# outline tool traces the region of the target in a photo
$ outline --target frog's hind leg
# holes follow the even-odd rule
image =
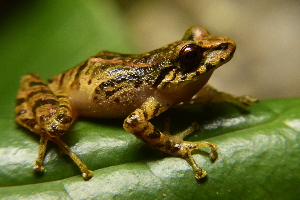
[[[240,105],[244,107],[246,107],[250,105],[259,101],[258,98],[252,97],[248,95],[239,96],[237,97],[230,94],[229,93],[221,92],[216,89],[209,84],[207,84],[203,87],[202,87],[192,99],[191,102],[196,103],[200,103],[209,105],[210,104],[216,102],[226,102],[235,103]]]
[[[46,83],[40,79],[40,77],[36,74],[28,74],[30,75],[22,76],[21,85],[17,95],[17,103],[15,111],[16,115],[16,122],[41,136],[38,157],[34,166],[34,170],[39,172],[44,171],[43,163],[48,140],[52,140],[59,146],[62,151],[70,156],[79,167],[85,179],[89,179],[92,177],[92,173],[80,160],[74,153],[70,151],[69,147],[61,141],[59,137],[65,133],[73,122],[76,116],[72,110],[71,104],[66,94],[61,91],[52,92]]]
[[[35,118],[34,114],[31,109],[28,100],[33,94],[33,92],[37,92],[33,90],[28,87],[34,83],[28,84],[29,79],[31,79],[31,77],[36,77],[33,75],[28,75],[23,77],[21,82],[21,86],[18,92],[17,96],[15,112],[16,116],[16,122],[21,125],[30,130],[40,135],[41,136],[40,141],[40,145],[39,150],[38,157],[34,165],[34,170],[40,172],[44,171],[44,169],[43,162],[47,144],[48,140],[48,137],[47,137]],[[43,84],[45,83],[39,82],[39,84]],[[36,85],[38,82],[35,81]]]

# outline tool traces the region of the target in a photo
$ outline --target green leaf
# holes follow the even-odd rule
[[[61,155],[56,145],[51,145],[47,154],[45,163],[46,171],[42,174],[33,174],[32,167],[37,154],[38,138],[28,131],[16,128],[12,119],[1,118],[0,124],[3,129],[1,143],[1,160],[0,195],[4,197],[12,197],[18,195],[23,198],[36,197],[43,198],[57,196],[61,198],[66,197],[77,199],[98,197],[103,199],[120,198],[136,198],[143,196],[147,199],[163,198],[174,199],[210,198],[247,199],[290,199],[297,198],[300,193],[295,187],[300,184],[299,163],[300,99],[279,99],[275,100],[266,100],[253,105],[246,110],[235,105],[224,103],[215,104],[207,109],[199,105],[190,105],[173,108],[156,118],[153,123],[162,128],[164,118],[171,116],[174,132],[178,132],[188,125],[188,121],[196,121],[201,125],[201,130],[197,131],[186,139],[194,141],[205,139],[219,145],[219,158],[214,164],[208,159],[208,149],[199,151],[194,154],[197,163],[208,171],[208,178],[199,182],[195,180],[192,169],[185,160],[161,153],[151,148],[122,129],[122,120],[94,120],[82,119],[76,122],[70,131],[62,138],[70,145],[72,149],[94,172],[94,177],[88,181],[83,180],[77,167],[67,156]]]
[[[199,105],[185,105],[172,108],[151,121],[158,129],[163,129],[163,120],[167,117],[171,118],[172,133],[181,132],[194,121],[200,123],[200,129],[185,139],[193,141],[206,140],[217,144],[219,148],[219,157],[213,164],[208,157],[208,148],[200,149],[193,154],[197,163],[208,172],[208,177],[202,181],[196,181],[191,168],[185,160],[167,155],[150,147],[123,129],[121,120],[79,119],[62,138],[89,168],[94,171],[94,177],[88,181],[83,180],[79,170],[69,157],[61,154],[56,144],[50,142],[44,164],[46,169],[45,173],[34,173],[32,168],[38,152],[39,136],[14,124],[14,101],[21,75],[31,72],[40,73],[45,79],[71,67],[103,49],[118,51],[129,52],[128,36],[123,36],[128,31],[113,1],[89,1],[73,0],[71,5],[57,0],[50,1],[36,1],[16,10],[6,21],[0,34],[1,51],[0,58],[2,69],[0,84],[1,113],[0,118],[1,135],[0,146],[0,199],[28,199],[32,198],[41,199],[113,199],[218,199],[297,199],[300,193],[297,188],[300,184],[299,169],[300,98],[265,100],[255,104],[246,109],[233,104],[223,103],[213,104],[209,109]]]

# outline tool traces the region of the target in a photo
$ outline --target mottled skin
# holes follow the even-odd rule
[[[207,173],[197,166],[191,154],[192,150],[202,147],[211,147],[210,155],[213,160],[217,158],[217,145],[205,141],[197,142],[183,141],[183,138],[197,128],[196,122],[185,131],[176,135],[170,135],[168,121],[164,132],[158,131],[148,120],[167,110],[171,106],[189,100],[198,92],[199,97],[193,100],[202,99],[208,99],[204,102],[220,101],[225,100],[247,105],[253,99],[245,98],[235,98],[230,95],[218,92],[209,86],[205,86],[204,90],[200,90],[207,82],[214,70],[231,59],[235,50],[235,43],[226,37],[217,37],[209,35],[207,31],[199,27],[191,27],[185,34],[182,40],[177,41],[161,48],[144,54],[121,54],[104,51],[90,58],[85,62],[69,70],[50,79],[48,84],[41,80],[37,74],[30,74],[22,77],[21,84],[17,97],[16,116],[16,122],[41,136],[39,154],[33,169],[37,171],[44,171],[43,162],[47,141],[51,140],[57,143],[64,153],[68,154],[79,167],[85,179],[91,179],[92,173],[69,148],[69,147],[60,140],[60,136],[66,132],[77,116],[105,118],[126,118],[123,125],[124,129],[153,147],[167,153],[185,158],[193,168],[197,179],[204,177]]]

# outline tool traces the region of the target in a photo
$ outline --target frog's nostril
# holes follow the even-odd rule
[[[206,67],[207,71],[216,67],[217,66],[210,64],[212,63],[205,63],[204,66]]]
[[[215,50],[224,50],[228,49],[229,44],[227,43],[223,43],[219,45],[218,45]]]

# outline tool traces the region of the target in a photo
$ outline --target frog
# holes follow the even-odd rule
[[[173,106],[185,102],[198,102],[203,103],[225,101],[237,103],[243,106],[247,106],[256,101],[247,96],[237,97],[230,94],[219,92],[207,83],[215,69],[228,62],[233,56],[237,45],[227,37],[219,37],[211,35],[207,30],[198,26],[193,26],[186,31],[182,39],[152,51],[141,54],[124,54],[107,51],[103,51],[89,58],[77,66],[49,79],[48,82],[42,80],[38,74],[34,73],[23,76],[17,96],[15,111],[17,123],[40,136],[38,155],[33,167],[36,172],[42,172],[46,169],[43,164],[48,141],[53,141],[58,145],[62,153],[67,154],[78,166],[84,179],[89,181],[93,176],[93,172],[86,166],[60,137],[66,132],[78,117],[109,118],[124,118],[123,128],[150,146],[165,153],[184,158],[193,169],[195,178],[199,180],[205,177],[207,172],[198,165],[192,155],[192,151],[204,147],[210,148],[210,159],[214,161],[218,158],[217,145],[207,141],[184,141],[185,137],[200,127],[195,121],[185,130],[176,134],[170,134],[170,120],[165,120],[165,128],[162,132],[154,126],[149,120],[159,115]]]

